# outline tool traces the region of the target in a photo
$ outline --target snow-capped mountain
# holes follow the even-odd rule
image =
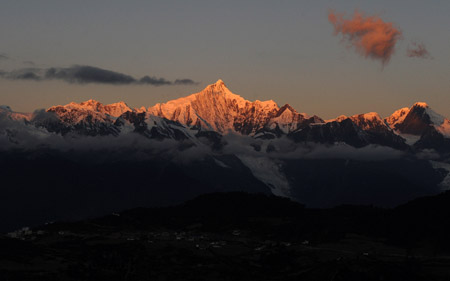
[[[316,116],[310,117],[305,114],[299,113],[287,104],[280,108],[273,100],[261,101],[257,100],[253,102],[247,100],[233,93],[228,89],[223,81],[219,79],[216,83],[207,86],[204,90],[192,95],[149,107],[147,112],[151,115],[162,117],[171,120],[179,122],[191,128],[216,131],[222,134],[231,131],[237,132],[246,135],[254,135],[261,131],[273,131],[278,130],[286,134],[296,129],[302,124],[306,122],[311,123],[323,122],[323,120]]]
[[[408,144],[413,146],[417,149],[434,149],[440,151],[450,151],[450,120],[432,110],[429,105],[423,102],[417,102],[410,108],[403,108],[396,111],[390,116],[384,119],[385,121],[395,132],[406,140]]]
[[[242,121],[250,121],[257,126],[262,126],[271,115],[275,114],[278,108],[274,101],[269,101],[263,102],[257,101],[252,103],[233,93],[227,88],[222,80],[219,80],[215,83],[208,86],[202,91],[192,95],[149,107],[147,112],[151,115],[162,117],[171,120],[176,121],[191,127],[215,131],[221,133],[225,133],[231,130],[244,130],[251,131],[255,128],[245,128],[244,124],[235,122],[239,119]]]
[[[448,119],[432,110],[429,105],[423,102],[417,102],[410,108],[403,108],[396,111],[390,116],[385,119],[386,123],[392,128],[402,134],[421,135],[427,131],[429,127],[433,127],[442,134],[447,137],[450,137],[450,122]]]

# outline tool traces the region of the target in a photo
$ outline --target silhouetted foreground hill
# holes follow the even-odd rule
[[[0,280],[6,280],[348,280],[450,280],[450,193],[418,199],[393,209],[384,209],[367,206],[345,206],[329,209],[309,209],[289,199],[266,195],[232,192],[208,194],[174,207],[148,208],[134,209],[94,219],[70,223],[54,223],[28,230],[23,230],[8,234],[0,239]]]

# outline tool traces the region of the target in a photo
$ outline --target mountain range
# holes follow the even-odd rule
[[[12,211],[22,199],[25,191],[45,200],[51,194],[46,206],[33,202],[26,203],[31,213],[42,210],[42,218],[52,214],[63,214],[62,209],[78,218],[88,215],[99,215],[112,210],[134,207],[178,203],[209,191],[226,191],[235,190],[270,193],[296,200],[313,207],[328,207],[343,204],[373,204],[383,206],[394,206],[420,196],[434,194],[450,188],[450,120],[433,111],[427,103],[417,102],[409,108],[403,108],[384,118],[375,112],[339,117],[329,120],[299,112],[288,104],[279,107],[274,101],[249,101],[231,92],[221,79],[198,93],[148,107],[132,108],[124,102],[105,105],[95,100],[56,106],[30,113],[14,112],[9,106],[0,106],[0,170],[5,181],[14,182],[0,197],[9,199],[1,203]],[[92,200],[91,213],[71,199],[86,200],[87,196]],[[33,189],[37,182],[45,182],[48,186],[46,193],[40,193]],[[54,200],[62,200],[58,208],[52,206]],[[24,210],[22,218],[29,216]],[[99,210],[98,201],[104,205]]]
[[[249,101],[231,92],[221,79],[197,93],[149,107],[131,108],[124,101],[106,105],[94,100],[50,107],[46,111],[46,115],[34,113],[16,113],[7,106],[0,106],[1,114],[12,120],[18,121],[23,120],[28,125],[61,135],[74,134],[94,136],[101,135],[111,135],[115,136],[132,131],[139,133],[150,138],[195,139],[198,134],[203,135],[207,132],[222,135],[233,133],[259,139],[273,139],[285,136],[297,142],[307,142],[329,144],[344,143],[354,147],[362,147],[372,144],[381,145],[403,150],[433,149],[440,152],[448,152],[450,148],[448,141],[450,137],[450,120],[435,112],[425,102],[418,102],[409,108],[402,108],[385,118],[374,112],[349,116],[343,115],[331,120],[325,120],[317,116],[298,112],[288,104],[279,107],[274,101]]]

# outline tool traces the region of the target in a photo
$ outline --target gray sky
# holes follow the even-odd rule
[[[216,1],[136,1],[94,0],[86,1],[2,0],[0,4],[0,70],[9,71],[27,68],[66,68],[75,65],[87,65],[126,74],[138,79],[146,75],[165,78],[168,82],[183,78],[192,79],[200,84],[156,86],[139,84],[115,85],[67,83],[63,81],[32,81],[0,79],[0,104],[7,104],[17,111],[25,111],[94,98],[104,103],[110,103],[122,100],[134,107],[149,106],[196,92],[221,78],[233,92],[251,100],[274,99],[280,106],[287,102],[299,111],[318,115],[326,119],[342,114],[349,115],[377,110],[384,117],[400,107],[410,106],[417,101],[425,101],[438,112],[450,117],[450,1],[395,0],[365,1],[348,0],[274,1]],[[402,39],[397,42],[392,59],[383,67],[379,61],[364,58],[342,41],[342,37],[333,35],[333,27],[328,20],[329,9],[351,16],[356,9],[368,15],[377,15],[385,21],[390,22],[402,32]],[[432,57],[427,59],[406,57],[407,49],[412,41],[425,44]]]

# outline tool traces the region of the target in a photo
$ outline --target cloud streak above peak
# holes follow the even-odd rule
[[[0,77],[11,80],[26,80],[39,81],[58,80],[73,84],[98,84],[121,85],[149,85],[153,86],[176,85],[195,85],[199,83],[187,78],[172,81],[161,78],[146,76],[138,79],[130,75],[114,71],[103,69],[98,67],[82,65],[74,65],[74,66],[62,68],[60,67],[53,67],[45,69],[35,68],[25,68],[13,71],[0,71]]]

